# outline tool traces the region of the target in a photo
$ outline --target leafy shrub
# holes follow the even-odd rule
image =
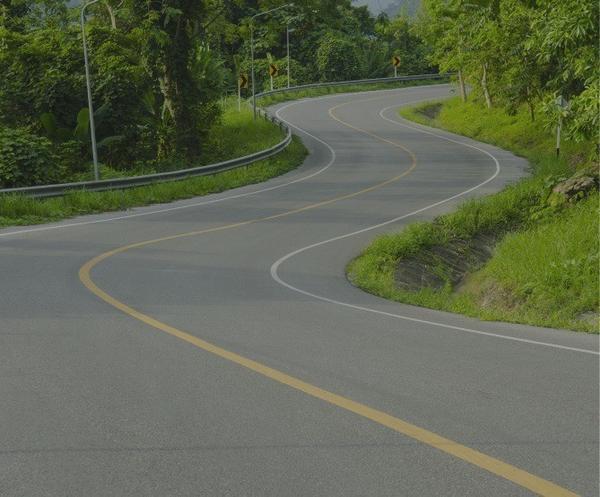
[[[358,49],[357,44],[347,37],[341,37],[330,32],[321,39],[316,55],[316,62],[320,75],[321,81],[339,81],[357,79],[361,77],[365,63],[363,56]]]
[[[31,133],[25,128],[5,128],[0,128],[0,186],[5,188],[36,185],[50,182],[57,178],[60,174],[59,168],[53,170],[53,166],[56,162],[56,158],[53,152],[51,142],[47,139]]]

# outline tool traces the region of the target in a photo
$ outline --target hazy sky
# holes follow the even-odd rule
[[[367,5],[371,11],[375,14],[379,13],[386,8],[392,3],[392,0],[354,0],[355,5]]]

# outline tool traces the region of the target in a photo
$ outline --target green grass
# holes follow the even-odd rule
[[[260,104],[265,107],[290,100],[315,97],[343,93],[349,93],[391,89],[415,86],[421,86],[446,83],[449,81],[445,79],[434,80],[429,78],[423,80],[405,81],[382,83],[331,86],[319,88],[311,88],[299,90],[291,90],[266,96],[259,99]]]
[[[204,142],[202,155],[193,166],[200,166],[227,160],[257,152],[276,144],[283,138],[284,134],[278,127],[264,119],[257,119],[255,123],[252,122],[252,113],[247,105],[242,105],[239,112],[238,108],[237,99],[229,98],[224,100],[222,104],[223,112],[220,122],[212,127]],[[123,170],[114,169],[105,165],[100,165],[100,171],[102,179],[109,179],[151,174],[186,168],[190,165],[176,161],[159,163],[155,162],[143,163],[134,168]],[[94,179],[92,167],[87,171],[68,180],[70,181],[90,181]]]
[[[307,152],[299,139],[294,138],[293,142],[281,153],[268,159],[260,161],[248,166],[212,175],[156,184],[128,189],[99,192],[76,191],[60,197],[45,199],[35,199],[21,195],[0,195],[0,226],[28,225],[54,221],[78,215],[129,209],[133,207],[166,202],[219,192],[229,189],[264,181],[292,170],[303,162]],[[259,151],[276,144],[284,137],[284,132],[270,122],[260,119],[254,123],[249,109],[243,108],[240,114],[235,107],[228,106],[225,111],[222,123],[212,130],[208,143],[210,151],[198,165],[225,160]]]
[[[486,110],[475,103],[462,104],[457,98],[441,103],[432,103],[400,111],[403,116],[418,122],[442,128],[508,149],[530,160],[532,175],[494,195],[465,202],[454,212],[440,217],[429,223],[418,223],[408,226],[404,231],[379,237],[348,267],[348,276],[353,283],[367,291],[397,301],[489,319],[593,332],[598,332],[597,320],[591,319],[585,313],[598,313],[598,193],[573,205],[554,202],[550,189],[560,180],[582,171],[595,172],[595,168],[588,169],[593,148],[591,143],[563,143],[561,159],[554,157],[554,137],[537,122],[532,123],[524,110],[511,117],[499,109]],[[442,290],[424,289],[412,292],[399,288],[394,279],[399,261],[455,240],[468,240],[478,233],[493,234],[500,239],[490,260],[479,270],[472,273],[455,289],[448,280]],[[443,276],[445,267],[435,268]]]
[[[475,273],[458,295],[457,303],[464,299],[466,305],[479,303],[482,315],[489,319],[503,319],[505,315],[518,313],[523,321],[550,326],[563,327],[586,330],[586,325],[576,318],[584,313],[598,309],[598,202],[600,197],[596,194],[557,215],[553,219],[525,230],[507,235],[497,247],[494,256],[481,271]],[[588,329],[592,332],[592,322]]]

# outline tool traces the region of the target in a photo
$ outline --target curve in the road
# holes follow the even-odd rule
[[[368,227],[309,245],[293,251],[283,256],[272,265],[270,270],[272,278],[278,283],[290,290],[318,300],[360,311],[364,311],[398,319],[420,323],[452,330],[535,345],[548,347],[595,355],[600,355],[600,353],[592,350],[566,346],[557,344],[493,333],[452,325],[445,323],[421,319],[362,306],[336,300],[301,289],[285,281],[279,274],[279,269],[283,263],[300,254],[315,248],[393,224],[466,195],[480,188],[495,179],[500,171],[500,164],[497,158],[491,153],[476,146],[436,134],[430,131],[410,126],[395,120],[385,117],[385,112],[398,106],[383,108],[379,113],[381,118],[394,124],[398,125],[476,150],[488,156],[494,161],[496,168],[494,174],[484,181],[462,192],[414,211]],[[336,117],[332,112],[334,108],[329,110],[329,115],[337,121],[357,131],[364,132],[364,130],[348,124]],[[367,134],[376,137],[371,132]]]
[[[333,114],[333,110],[346,104],[341,104],[330,109],[330,115],[340,122],[355,130],[407,151],[413,160],[411,166],[400,174],[370,187],[352,193],[277,214],[221,226],[163,237],[131,244],[106,252],[90,260],[80,268],[79,275],[82,282],[89,290],[110,305],[130,316],[150,326],[222,358],[260,374],[270,379],[363,417],[465,461],[543,496],[574,496],[574,493],[551,482],[497,459],[381,411],[326,390],[263,364],[213,344],[141,312],[117,299],[97,286],[90,275],[93,268],[110,257],[130,250],[170,240],[236,228],[250,224],[279,218],[326,205],[363,194],[398,180],[410,173],[416,166],[416,157],[405,146],[345,122]],[[392,223],[470,192],[492,180],[498,173],[499,164],[492,155],[496,165],[494,175],[482,183],[463,192],[414,212],[371,227],[335,238],[340,239]],[[331,239],[295,251],[276,262],[272,268],[272,275],[280,283],[294,290],[328,302],[343,305],[347,304],[305,292],[282,281],[277,274],[277,269],[282,262],[303,251],[335,240]],[[301,130],[327,146],[333,153],[328,168],[335,160],[335,150],[322,140]],[[476,331],[425,321],[421,322],[472,332]],[[366,307],[359,310],[375,311]],[[542,345],[553,345],[535,342]]]
[[[99,219],[57,224],[48,226],[48,225],[3,232],[0,233],[0,238],[36,232],[55,230],[91,225],[149,216],[194,208],[203,206],[261,194],[290,186],[310,179],[326,171],[334,164],[336,157],[335,150],[322,140],[310,133],[288,122],[281,118],[280,113],[284,110],[302,103],[302,101],[294,101],[280,107],[277,112],[277,117],[284,121],[291,127],[314,139],[327,147],[332,155],[331,160],[323,167],[311,173],[280,184],[251,191],[187,204],[168,207],[141,212],[103,218]],[[353,93],[347,94],[329,95],[311,99],[312,101],[316,100],[327,99],[352,95]],[[410,87],[399,90],[380,90],[379,93],[383,92],[400,91],[409,89]],[[417,100],[409,103],[417,103],[424,100]],[[441,85],[429,85],[432,87]]]

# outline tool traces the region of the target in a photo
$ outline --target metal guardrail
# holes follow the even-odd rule
[[[454,74],[449,73],[443,74],[427,74],[404,76],[381,78],[366,79],[356,80],[327,82],[315,83],[288,87],[263,92],[255,94],[257,98],[275,94],[302,90],[306,89],[328,87],[383,83],[389,83],[407,81],[441,79],[446,79]]]
[[[76,190],[95,191],[102,191],[129,188],[157,183],[213,174],[220,172],[245,166],[272,156],[284,150],[290,143],[292,139],[292,131],[284,122],[262,110],[258,109],[259,113],[266,119],[286,130],[286,136],[282,141],[270,148],[245,156],[213,164],[180,170],[130,177],[47,185],[0,189],[0,194],[20,194],[35,197],[46,197],[59,196]],[[313,88],[394,82],[448,78],[451,74],[425,74],[419,75],[345,81],[317,83],[296,86],[258,93],[255,97],[262,97],[278,93],[289,92]]]
[[[82,190],[89,191],[102,191],[129,188],[157,183],[213,174],[248,165],[257,161],[268,158],[284,150],[290,143],[292,139],[292,131],[286,124],[275,117],[270,115],[261,109],[260,112],[264,118],[278,125],[287,132],[284,139],[275,145],[267,149],[245,156],[213,164],[173,171],[122,178],[118,178],[95,181],[88,181],[4,189],[0,189],[0,194],[20,194],[38,198],[64,195],[72,191]]]

